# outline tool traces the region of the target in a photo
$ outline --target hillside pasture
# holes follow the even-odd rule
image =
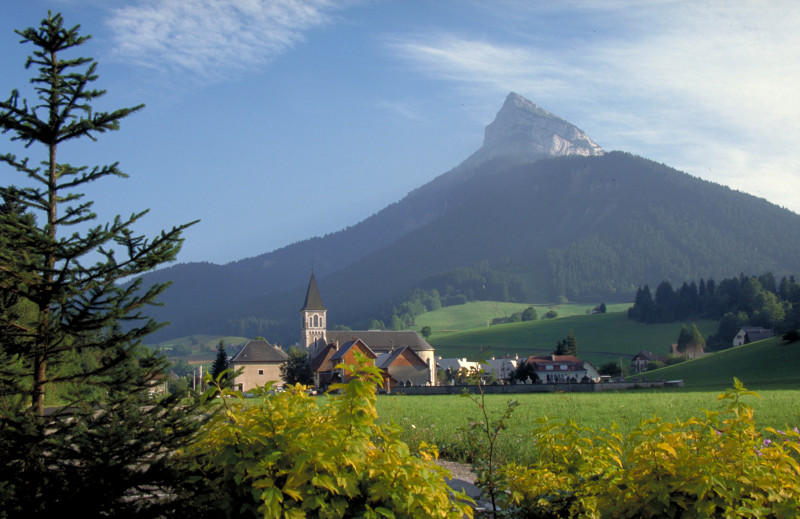
[[[773,338],[732,348],[707,355],[702,358],[648,372],[646,376],[652,379],[683,380],[687,389],[720,389],[728,386],[735,375],[749,388],[758,390],[775,389],[791,389],[800,391],[800,342],[786,343],[779,336]],[[800,392],[795,395],[800,402]]]
[[[534,354],[549,354],[572,329],[578,344],[578,353],[581,358],[598,365],[623,358],[623,363],[627,364],[632,356],[641,351],[650,351],[657,355],[667,355],[670,345],[676,342],[683,323],[645,324],[628,320],[625,311],[604,314],[576,315],[561,318],[506,324],[441,335],[432,335],[429,341],[436,349],[438,356],[475,358],[487,352],[494,356],[518,354],[521,358]],[[718,324],[714,321],[695,321],[704,337],[715,332]]]
[[[509,317],[515,313],[520,313],[532,305],[535,309],[540,320],[549,310],[557,311],[558,318],[589,314],[598,304],[584,304],[572,303],[558,304],[536,303],[519,303],[488,301],[475,301],[460,305],[447,306],[431,312],[427,312],[416,317],[414,328],[418,331],[424,326],[430,326],[434,334],[451,333],[490,326],[491,319]],[[619,312],[626,311],[633,304],[627,303],[607,305],[607,312]]]

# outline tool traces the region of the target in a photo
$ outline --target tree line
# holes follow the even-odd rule
[[[706,339],[710,347],[729,346],[737,331],[743,326],[756,326],[774,330],[777,334],[795,330],[800,326],[800,285],[793,276],[782,277],[779,283],[770,271],[759,276],[747,276],[743,274],[716,282],[712,278],[682,283],[679,288],[674,289],[669,281],[662,281],[652,294],[648,285],[638,288],[633,306],[628,310],[628,318],[642,323],[664,323],[697,319],[719,320],[718,332]]]

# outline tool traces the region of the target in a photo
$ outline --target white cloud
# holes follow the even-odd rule
[[[448,31],[395,38],[389,42],[398,55],[429,76],[454,82],[460,89],[471,88],[476,96],[496,98],[514,89],[562,117],[568,108],[574,121],[607,148],[625,149],[677,167],[685,166],[689,172],[772,200],[800,212],[800,171],[796,154],[800,146],[800,97],[795,93],[800,80],[800,4],[752,2],[712,3],[658,2],[624,6],[614,3],[589,3],[592,13],[577,22],[587,26],[573,27],[559,42],[527,37],[524,31],[501,31],[477,38]],[[552,16],[557,7],[517,11],[517,15],[529,17],[530,33],[536,33],[537,16]],[[591,37],[598,23],[606,24],[606,29]],[[564,11],[562,20],[569,20],[569,13]]]
[[[143,3],[115,9],[108,21],[114,35],[116,56],[150,67],[204,75],[223,75],[226,71],[261,64],[301,42],[308,30],[330,22],[332,13],[343,6],[333,0],[149,0]]]

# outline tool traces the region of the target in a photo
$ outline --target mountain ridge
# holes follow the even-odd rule
[[[691,278],[737,274],[739,270],[793,272],[800,268],[797,260],[789,258],[786,248],[761,246],[760,241],[780,242],[774,232],[786,232],[785,240],[800,239],[800,217],[761,200],[622,152],[605,152],[581,130],[512,92],[487,130],[483,146],[462,163],[357,224],[326,236],[306,239],[271,252],[223,265],[179,264],[149,275],[144,281],[174,279],[174,284],[161,299],[166,306],[154,309],[153,318],[174,322],[160,336],[229,331],[238,335],[266,335],[288,343],[297,332],[293,325],[312,262],[333,324],[345,324],[362,319],[437,273],[486,261],[503,267],[527,282],[527,293],[573,299],[603,297],[631,298],[637,286],[679,276]],[[746,249],[736,249],[736,226],[741,230]],[[572,137],[571,146],[552,145]],[[584,279],[588,274],[604,279]],[[247,322],[261,323],[247,329]]]

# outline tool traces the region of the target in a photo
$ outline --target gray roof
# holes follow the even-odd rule
[[[326,331],[326,338],[328,343],[332,343],[338,341],[340,345],[357,338],[366,343],[373,352],[379,352],[388,351],[402,346],[406,346],[412,349],[412,351],[433,351],[433,347],[419,335],[413,331],[392,331],[374,330],[364,331],[349,330],[345,331]]]
[[[323,304],[321,299],[313,270],[312,271],[303,308],[299,311],[312,310],[327,310]]]
[[[233,364],[246,362],[257,363],[281,363],[288,360],[288,355],[281,349],[272,345],[265,340],[250,340],[233,360]]]

